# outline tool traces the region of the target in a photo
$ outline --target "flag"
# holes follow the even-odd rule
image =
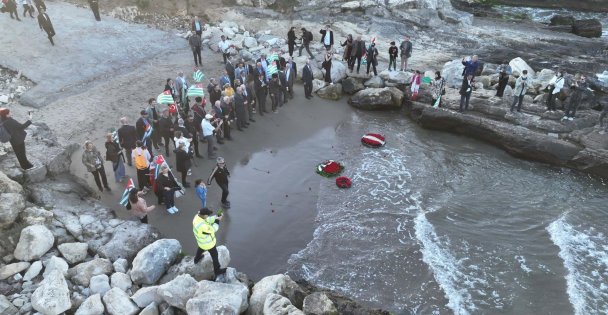
[[[153,129],[152,125],[146,120],[144,120],[145,124],[145,132],[143,136],[143,137],[142,141],[145,145],[147,140],[152,135]]]
[[[126,207],[127,206],[130,192],[133,189],[135,189],[135,187],[134,183],[132,179],[129,179],[129,180],[121,198],[119,202],[119,204]]]
[[[278,69],[276,65],[276,62],[272,62],[274,63],[268,65],[267,68],[267,77],[270,78],[274,73],[278,73]]]
[[[426,76],[422,78],[421,82],[423,83],[430,84],[432,81],[433,80],[429,77]]]
[[[160,104],[171,104],[175,103],[175,102],[172,95],[170,90],[167,90],[162,93],[158,95],[157,99],[157,103]]]
[[[158,177],[160,173],[161,166],[165,165],[165,166],[169,167],[164,158],[162,155],[158,155],[154,160],[154,169],[155,167],[154,179],[158,178]]]
[[[202,71],[200,70],[196,70],[193,74],[193,80],[198,83],[202,82],[204,78],[204,75]]]
[[[276,53],[271,55],[267,58],[268,65],[269,64],[270,64],[274,61],[278,61],[279,59],[278,53],[277,55]]]
[[[190,97],[198,97],[196,96],[204,97],[204,88],[202,83],[196,83],[188,89],[187,96]]]
[[[440,94],[433,106],[434,108],[438,108],[441,101],[442,94],[441,96]]]

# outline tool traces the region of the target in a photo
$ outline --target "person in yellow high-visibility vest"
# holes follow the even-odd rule
[[[219,228],[219,224],[223,216],[212,216],[213,212],[206,207],[199,210],[199,213],[193,218],[193,231],[198,247],[194,260],[195,265],[203,258],[204,251],[208,251],[212,259],[214,271],[216,277],[226,272],[226,268],[221,268],[219,261],[217,248],[216,247],[216,239],[215,234]]]

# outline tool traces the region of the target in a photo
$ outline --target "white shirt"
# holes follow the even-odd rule
[[[176,147],[179,147],[179,144],[182,143],[184,144],[184,150],[187,152],[189,152],[189,148],[191,140],[191,139],[186,138],[182,136],[183,137],[177,138],[174,137],[174,139]]]
[[[331,39],[330,35],[330,31],[328,30],[327,29],[324,37],[324,43],[327,47],[328,46],[331,44],[330,38]]]
[[[223,41],[221,41],[218,43],[218,47],[223,53],[227,53],[230,46],[230,42],[227,40]]]
[[[565,81],[563,77],[560,77],[554,76],[551,80],[549,84],[553,84],[554,85],[554,89],[552,93],[552,94],[556,94],[560,92],[564,85],[564,81]]]
[[[203,120],[201,123],[201,127],[203,132],[203,136],[212,136],[215,128],[213,126],[208,119],[203,119]]]
[[[289,82],[290,76],[290,72],[291,68],[287,68],[286,73],[286,81]]]

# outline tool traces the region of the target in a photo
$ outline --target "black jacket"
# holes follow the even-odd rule
[[[257,78],[254,82],[255,89],[255,93],[258,98],[264,98],[267,96],[268,92],[267,86],[265,82],[259,80],[259,78]]]
[[[50,19],[50,18],[47,13],[43,13],[45,14],[39,14],[37,18],[40,29],[42,29],[50,35],[50,34],[54,35],[55,33],[54,28]]]
[[[362,57],[365,53],[366,49],[365,45],[365,41],[361,40],[362,41],[355,40],[353,43],[353,47],[351,51],[351,57]]]
[[[287,35],[288,39],[288,44],[291,45],[295,45],[296,36],[294,31],[292,30],[290,30]]]
[[[123,125],[117,130],[120,146],[126,149],[134,149],[136,145],[137,138],[136,129],[134,126],[130,125]]]
[[[191,160],[190,155],[186,151],[178,149],[175,153],[176,155],[176,170],[179,172],[183,173],[189,171],[187,170],[191,168]]]
[[[313,68],[309,65],[305,65],[302,71],[302,81],[307,82],[305,83],[310,83],[313,81],[314,77],[312,69]]]
[[[212,180],[215,179],[217,183],[221,185],[224,184],[228,184],[228,179],[230,175],[230,174],[226,166],[222,167],[220,167],[216,165],[213,170],[207,181],[207,185],[211,185]]]
[[[163,192],[165,191],[164,187],[172,188],[170,189],[176,188],[180,187],[179,186],[172,173],[170,172],[165,176],[161,173],[156,180],[156,183],[158,191]]]
[[[2,119],[2,122],[5,128],[11,136],[10,143],[13,144],[20,144],[24,143],[27,134],[25,130],[30,124],[31,126],[31,121],[29,120],[22,124],[13,119],[14,118],[8,117],[10,118]]]
[[[321,43],[325,43],[324,39],[326,35],[327,31],[325,30],[320,30],[321,36]],[[330,41],[330,45],[334,45],[334,40],[333,31],[329,31]]]
[[[146,129],[146,125],[143,117],[141,117],[136,121],[136,125],[135,125],[137,133],[136,132],[137,136],[138,139],[143,141],[143,139]],[[147,119],[149,124],[152,124],[152,120],[149,118]]]
[[[463,80],[459,93],[460,93],[460,95],[470,94],[472,92],[473,86],[473,82],[472,80],[470,85],[469,82],[466,77]],[[470,87],[470,91],[469,89]],[[468,89],[468,93],[467,91]]]
[[[270,94],[276,94],[280,92],[281,92],[282,88],[279,80],[275,81],[274,80],[270,80],[268,84],[268,89]]]
[[[159,132],[161,136],[166,137],[173,137],[173,132],[171,129],[173,128],[173,124],[174,124],[170,117],[161,117],[158,124],[159,126]]]

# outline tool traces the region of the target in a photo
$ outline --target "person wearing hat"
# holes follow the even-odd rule
[[[87,140],[84,144],[84,151],[82,157],[82,162],[85,166],[89,172],[91,172],[94,178],[96,184],[100,191],[104,192],[104,188],[109,191],[111,190],[108,184],[103,164],[103,160],[100,152],[96,148],[91,141]],[[101,186],[103,181],[103,187]]]
[[[222,191],[221,202],[223,207],[230,208],[230,203],[227,199],[229,193],[228,186],[229,182],[228,177],[229,179],[230,174],[226,166],[224,158],[218,157],[216,160],[217,164],[214,168],[209,177],[207,181],[207,186],[210,186],[213,179],[215,180]]]
[[[204,139],[207,141],[208,151],[208,157],[209,159],[213,159],[215,158],[214,151],[214,134],[216,130],[219,126],[217,128],[212,125],[211,122],[213,118],[214,117],[210,114],[206,114],[201,124],[201,127]]]
[[[220,275],[225,274],[227,268],[221,268],[216,245],[217,240],[215,234],[219,228],[219,224],[223,216],[214,216],[212,211],[205,207],[199,210],[198,214],[194,216],[192,224],[193,224],[193,231],[197,244],[197,251],[194,258],[194,264],[197,264],[203,257],[205,251],[209,252],[213,262],[214,273],[216,278]]]
[[[31,124],[32,114],[33,113],[29,112],[29,119],[25,123],[21,124],[11,117],[10,109],[6,108],[0,108],[0,127],[3,127],[10,136],[10,140],[9,141],[20,165],[22,169],[26,170],[32,168],[33,166],[26,157],[25,141],[26,135],[25,129]]]

